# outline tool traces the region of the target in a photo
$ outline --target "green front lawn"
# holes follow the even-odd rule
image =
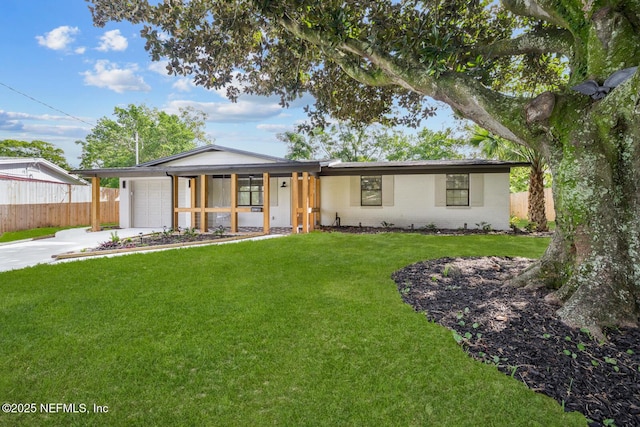
[[[33,229],[10,232],[0,233],[0,243],[22,240],[26,239],[41,238],[54,236],[56,232],[66,229],[71,227],[44,227],[42,228],[37,228]]]
[[[507,236],[427,236],[415,234],[350,235],[335,233],[315,233],[267,240],[82,261],[0,273],[0,401],[31,404],[58,403],[108,406],[108,413],[0,414],[0,425],[76,425],[141,426],[145,425],[280,426],[586,426],[581,414],[566,414],[554,400],[528,390],[523,384],[467,356],[455,342],[451,333],[403,304],[390,274],[403,266],[430,257],[484,255],[541,256],[549,239]]]
[[[9,232],[0,233],[0,243],[3,243],[21,240],[30,239],[52,237],[59,231],[72,228],[88,228],[89,224],[84,226],[56,227],[45,227]],[[103,226],[112,226],[117,224],[111,223],[100,224]]]

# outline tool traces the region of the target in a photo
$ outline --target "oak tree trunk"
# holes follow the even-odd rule
[[[640,310],[640,79],[634,78],[629,89],[611,94],[601,101],[582,100],[582,104],[568,103],[560,106],[556,116],[565,123],[562,128],[557,124],[547,127],[554,137],[542,147],[554,178],[553,189],[556,213],[556,232],[545,254],[533,268],[513,280],[512,284],[526,286],[545,285],[556,289],[551,299],[561,305],[557,313],[566,323],[579,327],[586,327],[599,335],[603,326],[624,325],[638,325]],[[572,128],[566,123],[575,123]]]
[[[537,231],[541,232],[548,231],[546,212],[544,188],[544,171],[540,162],[534,162],[531,168],[529,180],[528,211],[529,220],[534,223]]]

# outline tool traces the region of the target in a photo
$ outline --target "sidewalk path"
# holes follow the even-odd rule
[[[101,243],[110,240],[112,233],[116,232],[120,238],[137,236],[141,233],[147,234],[153,231],[148,228],[137,228],[110,230],[95,232],[91,232],[86,228],[76,228],[60,231],[52,238],[29,240],[0,244],[0,272],[27,267],[43,263],[50,263],[55,262],[54,255],[95,247]]]

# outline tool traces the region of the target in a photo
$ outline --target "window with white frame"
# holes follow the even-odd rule
[[[469,174],[446,174],[446,206],[469,206]]]
[[[360,184],[361,194],[361,206],[382,206],[382,176],[361,176]]]

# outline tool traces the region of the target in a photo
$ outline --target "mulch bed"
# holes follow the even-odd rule
[[[532,259],[485,257],[481,258],[446,258],[417,263],[396,272],[392,276],[404,301],[420,312],[424,312],[428,318],[452,330],[453,336],[471,356],[486,363],[495,365],[500,371],[524,383],[531,389],[554,398],[568,411],[580,411],[590,420],[589,426],[640,426],[640,328],[605,329],[606,342],[598,342],[586,332],[569,327],[560,321],[555,312],[557,308],[546,303],[544,298],[550,291],[543,289],[532,290],[516,289],[502,286],[503,282],[531,264]]]
[[[160,246],[178,244],[184,244],[194,242],[205,242],[219,240],[225,238],[233,237],[233,235],[218,233],[194,233],[158,232],[139,236],[135,236],[124,238],[116,238],[103,242],[92,251],[105,251],[146,247]]]
[[[400,232],[405,233],[415,233],[441,235],[453,235],[484,234],[515,234],[510,230],[506,231],[502,230],[485,230],[476,228],[443,229],[426,227],[396,227],[392,226],[382,227],[360,226],[322,226],[318,228],[325,232],[338,232],[354,234],[368,234],[389,233],[391,232],[396,233]],[[520,234],[526,234],[522,231],[519,231]],[[525,233],[532,235],[534,233]]]

